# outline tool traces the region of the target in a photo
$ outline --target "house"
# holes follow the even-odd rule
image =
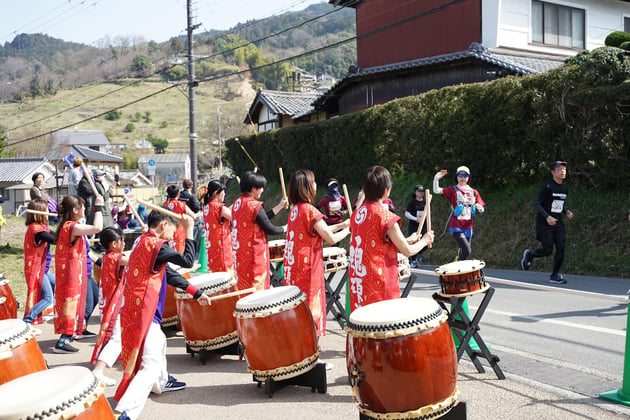
[[[51,163],[40,157],[41,158],[16,158],[0,159],[0,195],[4,197],[4,202],[0,205],[4,214],[15,213],[19,207],[30,201],[30,189],[33,185],[32,176],[34,173],[39,172],[43,174],[46,181],[55,180],[55,167]],[[55,197],[54,191],[44,185],[45,188],[51,197]]]
[[[296,125],[302,123],[316,121],[320,119],[325,119],[325,114],[314,112],[313,103],[318,97],[320,93],[312,92],[288,92],[259,89],[249,109],[246,117],[244,121],[245,124],[254,124],[256,132],[262,132],[274,129]]]
[[[630,25],[630,3],[617,0],[555,0],[551,1],[529,0],[456,0],[449,2],[434,0],[419,0],[403,2],[393,7],[389,0],[328,0],[333,5],[355,8],[357,27],[357,65],[351,68],[348,75],[334,86],[313,105],[316,111],[326,111],[329,117],[351,113],[401,97],[413,95],[450,85],[490,80],[507,75],[537,73],[561,65],[564,59],[586,49],[590,50],[603,46],[606,35]]]
[[[138,163],[138,168],[141,173],[152,178],[154,186],[176,183],[180,183],[185,179],[191,177],[191,162],[188,154],[148,154],[140,156]]]
[[[111,153],[112,149],[111,145],[105,134],[99,130],[62,130],[52,133],[52,139],[51,150],[56,150],[65,155],[71,152],[70,151],[71,146],[80,146],[97,152],[106,153]]]

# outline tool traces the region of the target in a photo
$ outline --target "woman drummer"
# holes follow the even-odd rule
[[[365,195],[365,200],[353,214],[351,220],[350,267],[349,274],[351,311],[371,303],[400,297],[399,279],[397,253],[399,252],[408,257],[415,254],[433,242],[434,236],[432,231],[428,232],[419,239],[416,232],[407,238],[403,236],[399,226],[400,217],[390,211],[384,201],[388,198],[392,188],[391,176],[387,169],[381,166],[375,166],[368,169],[362,180],[362,189]]]
[[[230,208],[224,204],[226,189],[225,185],[217,180],[211,180],[208,184],[207,191],[203,199],[204,200],[203,213],[204,226],[206,234],[205,238],[209,246],[206,247],[207,251],[207,259],[208,269],[213,272],[233,272],[232,240],[231,235],[230,223],[232,219],[232,214]]]
[[[330,226],[324,221],[324,216],[313,204],[317,188],[314,175],[310,170],[298,170],[292,174],[288,187],[288,197],[291,204],[287,228],[287,236],[284,254],[284,277],[285,285],[296,285],[307,297],[307,302],[317,326],[317,336],[325,335],[326,309],[326,299],[323,254],[323,239],[331,246],[340,241],[349,234],[349,220]]]

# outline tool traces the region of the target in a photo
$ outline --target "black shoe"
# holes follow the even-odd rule
[[[525,249],[520,264],[522,270],[527,271],[528,271],[532,264],[532,262],[530,256],[530,251],[529,249]]]
[[[79,349],[76,348],[72,346],[68,343],[64,343],[60,344],[59,341],[55,346],[53,350],[54,353],[61,354],[70,354],[79,352]]]
[[[562,275],[553,275],[553,273],[550,277],[549,282],[555,284],[566,284],[567,282]]]
[[[81,335],[75,335],[73,338],[77,340],[93,338],[97,337],[95,336],[97,335],[85,329],[82,333]]]
[[[172,391],[176,391],[184,389],[186,387],[186,383],[177,381],[173,376],[169,375],[167,383],[162,387],[161,391],[162,393]]]

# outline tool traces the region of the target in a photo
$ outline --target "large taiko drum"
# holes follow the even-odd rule
[[[0,319],[8,319],[17,318],[17,304],[15,298],[11,289],[9,285],[9,281],[5,278],[3,276],[0,280]]]
[[[167,285],[165,297],[163,313],[161,325],[163,327],[170,327],[175,326],[179,324],[179,318],[177,312],[177,308],[175,296],[177,289],[171,285]]]
[[[211,306],[202,306],[189,294],[183,291],[177,290],[175,294],[178,314],[186,343],[191,350],[197,352],[201,350],[212,350],[228,346],[238,341],[236,322],[233,314],[237,302],[241,296],[236,296],[213,300]],[[214,272],[193,277],[188,281],[207,295],[213,297],[235,291],[237,281],[228,272]]]
[[[306,296],[297,286],[281,286],[255,293],[240,299],[237,303],[234,314],[236,318],[238,335],[243,347],[249,370],[256,380],[263,381],[269,378],[277,380],[292,378],[310,370],[317,364],[319,352],[314,321],[310,310],[306,302]]]
[[[27,375],[0,386],[0,419],[62,419],[85,420],[113,420],[115,417],[104,394],[105,385],[93,376],[90,370],[81,366],[63,366]]]
[[[284,251],[287,240],[273,240],[268,242],[269,251],[270,257],[270,262],[283,262]]]
[[[441,294],[447,296],[467,296],[476,294],[486,290],[490,287],[485,281],[483,269],[485,266],[485,262],[478,260],[464,260],[442,265],[434,270],[439,275],[439,279],[441,287]]]
[[[405,279],[410,277],[411,273],[410,270],[410,266],[409,259],[399,252],[397,255],[398,266],[399,280]]]
[[[458,392],[456,384],[457,370],[457,358],[455,346],[447,322],[447,315],[436,302],[430,299],[412,297],[383,301],[367,305],[354,311],[349,317],[346,355],[347,367],[354,393],[359,398],[359,411],[371,418],[432,418],[441,416],[451,409],[457,400]]]
[[[324,269],[325,273],[335,272],[344,269],[348,267],[348,261],[345,249],[338,247],[323,247],[323,253]]]
[[[0,321],[0,385],[15,379],[29,374],[35,372],[47,369],[46,363],[31,327],[23,321],[18,319],[8,319]]]

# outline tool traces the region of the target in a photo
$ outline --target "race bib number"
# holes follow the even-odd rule
[[[551,212],[554,213],[562,213],[563,209],[564,201],[562,200],[553,200],[552,204],[551,205]]]

